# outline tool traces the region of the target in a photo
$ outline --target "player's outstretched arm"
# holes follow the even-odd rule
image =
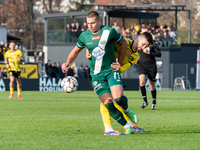
[[[62,66],[62,71],[65,72],[63,71],[68,71],[69,66],[77,57],[79,53],[82,49],[81,49],[76,46],[74,48],[70,53],[66,62],[67,63],[63,63]]]

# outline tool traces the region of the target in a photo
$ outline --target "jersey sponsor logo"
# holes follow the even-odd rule
[[[88,43],[86,43],[87,45],[94,44],[92,42]]]
[[[94,50],[92,52],[92,56],[96,58],[98,60],[102,59],[105,53],[105,50],[104,50],[98,46],[99,47],[94,48]]]
[[[127,49],[127,53],[128,52],[130,56],[132,53],[129,49],[128,47]]]
[[[99,40],[100,38],[100,36],[96,36],[91,38],[93,39],[91,40]]]

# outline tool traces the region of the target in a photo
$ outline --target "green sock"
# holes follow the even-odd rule
[[[127,97],[123,95],[124,96],[118,97],[120,98],[115,99],[115,102],[125,110],[128,108],[128,102]]]
[[[106,104],[105,105],[105,106],[108,110],[110,114],[110,116],[114,119],[120,124],[123,126],[127,123],[127,122],[123,116],[123,114],[115,107],[113,103],[108,103]]]

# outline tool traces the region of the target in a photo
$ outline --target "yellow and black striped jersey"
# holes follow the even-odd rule
[[[122,73],[129,69],[131,66],[137,62],[139,58],[139,54],[137,50],[133,49],[132,46],[133,41],[129,39],[125,38],[125,39],[127,42],[127,48],[125,56],[120,68],[119,72]],[[119,57],[120,45],[116,42],[114,43],[115,49],[115,58],[118,58]]]
[[[16,71],[20,71],[21,70],[20,67],[18,59],[18,57],[22,57],[22,52],[18,49],[17,49],[14,51],[8,50],[5,55],[5,58],[7,58],[9,63],[9,68],[10,66],[9,70]]]

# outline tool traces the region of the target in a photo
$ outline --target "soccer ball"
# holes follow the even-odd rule
[[[76,92],[74,91],[76,91],[78,87],[78,83],[77,79],[71,76],[66,76],[68,77],[63,78],[61,84],[61,86],[66,93]]]

